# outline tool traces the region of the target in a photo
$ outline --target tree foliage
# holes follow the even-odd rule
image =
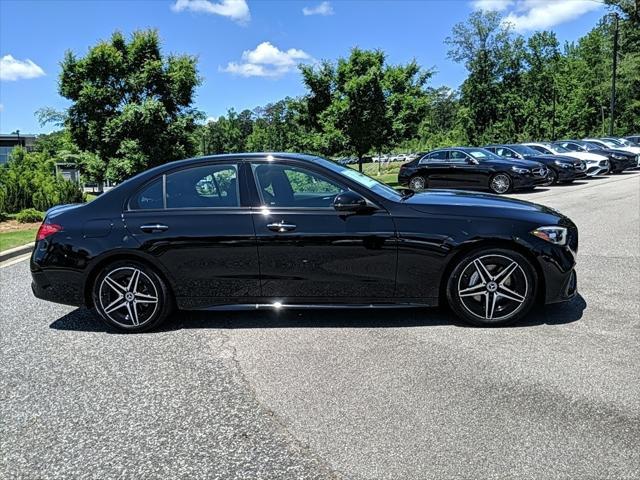
[[[73,102],[67,113],[65,122],[78,149],[95,154],[87,171],[92,180],[121,180],[150,167],[190,155],[195,150],[191,140],[198,114],[191,107],[194,91],[199,83],[195,58],[187,55],[162,55],[159,36],[154,30],[134,32],[128,42],[120,32],[115,32],[109,41],[103,41],[92,47],[83,58],[67,51],[63,61],[59,84],[60,93]]]

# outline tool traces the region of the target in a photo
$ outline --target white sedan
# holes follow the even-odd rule
[[[582,160],[586,163],[587,168],[586,172],[587,176],[593,176],[607,173],[610,168],[609,159],[605,156],[583,151],[573,151],[558,145],[546,143],[522,143],[544,154],[559,155],[575,158]]]

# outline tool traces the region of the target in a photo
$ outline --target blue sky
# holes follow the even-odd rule
[[[497,9],[510,18],[520,32],[527,35],[536,28],[554,29],[561,42],[575,40],[592,28],[605,11],[599,3],[589,0],[490,0],[428,1],[336,0],[328,2],[313,0],[166,0],[56,1],[0,0],[0,133],[8,133],[17,129],[24,133],[51,131],[51,126],[39,127],[33,113],[42,106],[64,108],[69,104],[56,92],[59,63],[67,48],[83,56],[89,46],[119,30],[127,34],[137,29],[156,28],[160,34],[165,52],[186,53],[198,56],[200,73],[205,80],[197,91],[194,106],[215,118],[231,107],[238,109],[251,108],[286,97],[299,95],[305,92],[295,66],[299,62],[344,57],[353,46],[383,49],[392,63],[407,62],[414,58],[424,67],[436,67],[437,73],[430,84],[456,88],[466,76],[464,68],[447,59],[443,41],[455,23],[464,20],[474,8]]]

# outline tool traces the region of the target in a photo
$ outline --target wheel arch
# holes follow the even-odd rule
[[[463,244],[456,248],[453,254],[447,263],[440,278],[439,293],[439,305],[447,305],[446,289],[449,277],[455,267],[462,257],[476,250],[497,248],[510,249],[524,256],[530,262],[534,269],[537,277],[538,286],[535,300],[537,304],[544,303],[546,288],[546,284],[545,277],[539,262],[536,258],[527,248],[513,240],[495,239],[483,239]]]
[[[155,272],[165,283],[174,301],[175,299],[174,286],[171,276],[149,256],[137,251],[115,252],[102,257],[96,260],[91,266],[86,275],[84,285],[83,298],[86,306],[90,308],[93,307],[92,289],[96,278],[102,269],[108,265],[115,262],[131,260],[143,264]]]

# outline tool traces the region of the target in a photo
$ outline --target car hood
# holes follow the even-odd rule
[[[606,156],[598,154],[587,152],[581,152],[574,151],[570,152],[562,153],[562,155],[580,159],[580,160],[591,161],[599,161],[608,159]]]
[[[507,166],[515,166],[523,168],[528,168],[530,169],[543,167],[543,164],[537,161],[532,160],[510,159],[491,159],[491,162],[495,164],[499,164]]]
[[[415,194],[403,200],[404,204],[419,212],[431,214],[441,214],[445,212],[449,215],[458,215],[470,217],[503,217],[507,218],[522,217],[529,219],[537,213],[542,217],[554,217],[558,219],[564,217],[560,213],[548,207],[530,202],[491,194],[457,190],[434,189]]]
[[[538,155],[525,155],[525,159],[545,163],[543,162],[559,161],[565,163],[573,164],[575,160],[559,155],[542,154]]]

